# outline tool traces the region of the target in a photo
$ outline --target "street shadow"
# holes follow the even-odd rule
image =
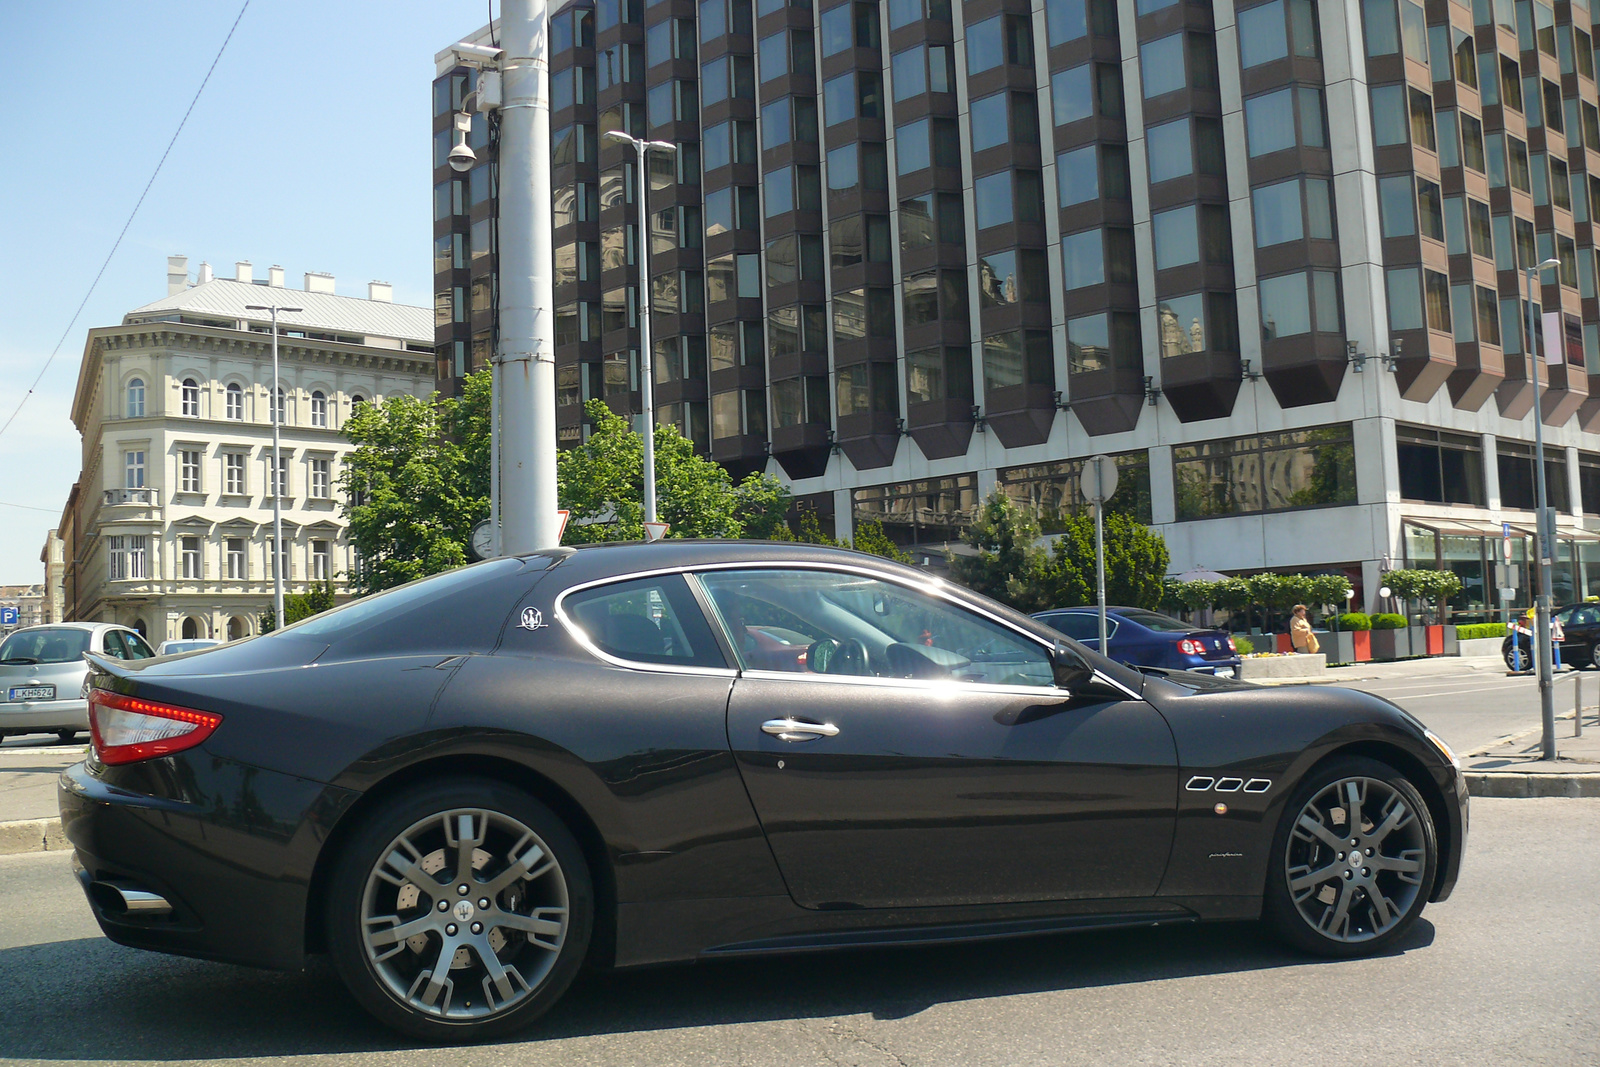
[[[838,952],[758,959],[725,960],[583,976],[546,1017],[502,1045],[622,1033],[867,1014],[882,1021],[911,1017],[937,1004],[1279,968],[1340,965],[1286,950],[1259,924],[1239,923],[1079,934],[950,946]],[[428,1047],[379,1026],[353,1001],[326,960],[314,959],[304,973],[282,974],[151,954],[93,938],[0,949],[0,1059],[170,1060],[342,1054]],[[1399,955],[1431,945],[1435,928],[1422,919],[1388,955]]]

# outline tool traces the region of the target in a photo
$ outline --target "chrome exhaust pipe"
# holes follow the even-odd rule
[[[94,881],[89,889],[103,909],[114,914],[123,914],[151,918],[170,915],[172,911],[170,903],[161,895],[130,885],[104,881]]]

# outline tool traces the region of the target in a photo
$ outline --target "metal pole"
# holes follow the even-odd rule
[[[1574,737],[1582,737],[1582,716],[1583,710],[1582,687],[1582,677],[1581,672],[1575,670],[1573,674],[1574,686]]]
[[[502,0],[501,29],[503,41],[499,208],[500,335],[498,350],[502,391],[501,464],[502,552],[519,554],[557,546],[559,539],[556,484],[555,385],[553,317],[553,219],[550,154],[547,0]]]
[[[281,630],[285,626],[284,611],[284,579],[283,572],[285,555],[282,544],[281,517],[281,498],[282,484],[280,442],[279,363],[277,318],[279,309],[275,305],[271,310],[272,385],[269,400],[272,416],[273,446],[273,467],[272,476],[274,531],[273,560],[274,580],[274,627]]]
[[[1094,505],[1096,540],[1096,567],[1098,610],[1098,630],[1100,651],[1103,656],[1107,654],[1106,596],[1105,579],[1103,533],[1103,493],[1099,493]],[[1096,464],[1096,479],[1098,490],[1100,475],[1099,464]]]
[[[633,142],[637,153],[639,178],[638,217],[638,243],[639,275],[641,404],[643,411],[643,522],[657,522],[655,461],[654,457],[653,356],[650,328],[651,294],[649,265],[648,207],[647,143],[637,139]]]
[[[1555,556],[1553,529],[1547,528],[1547,496],[1540,388],[1540,360],[1537,347],[1533,298],[1539,270],[1560,262],[1549,260],[1527,269],[1528,298],[1529,352],[1534,389],[1533,410],[1535,437],[1535,465],[1538,557],[1540,562],[1540,588],[1536,603],[1536,664],[1540,697],[1542,733],[1542,758],[1553,761],[1556,757],[1552,672],[1552,650],[1550,620],[1552,601],[1552,567]]]
[[[490,521],[492,534],[491,543],[493,556],[502,556],[500,508],[500,437],[501,397],[498,362],[491,358],[490,366],[491,382],[490,426],[491,448],[490,495]]]

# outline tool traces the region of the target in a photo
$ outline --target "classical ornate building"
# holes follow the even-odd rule
[[[340,465],[351,447],[339,431],[357,405],[390,395],[428,395],[433,385],[432,311],[392,303],[387,284],[371,282],[366,300],[336,295],[331,275],[306,274],[304,291],[284,289],[281,267],[257,282],[249,263],[238,263],[234,279],[214,278],[205,263],[191,286],[184,257],[170,259],[167,297],[128,313],[121,324],[89,331],[71,414],[83,438],[82,470],[57,531],[63,543],[62,589],[68,619],[125,622],[156,642],[172,637],[241,637],[255,631],[257,615],[271,606],[275,566],[282,566],[291,593],[328,578],[340,592],[354,563],[341,514]],[[276,491],[282,495],[283,546],[273,553],[272,410],[279,411],[282,465]],[[280,378],[272,381],[269,315],[247,304],[303,307],[279,316]]]

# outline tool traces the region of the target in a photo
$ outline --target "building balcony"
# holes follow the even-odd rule
[[[104,491],[103,506],[134,505],[145,507],[159,507],[159,489],[147,487],[125,488],[108,489]]]

